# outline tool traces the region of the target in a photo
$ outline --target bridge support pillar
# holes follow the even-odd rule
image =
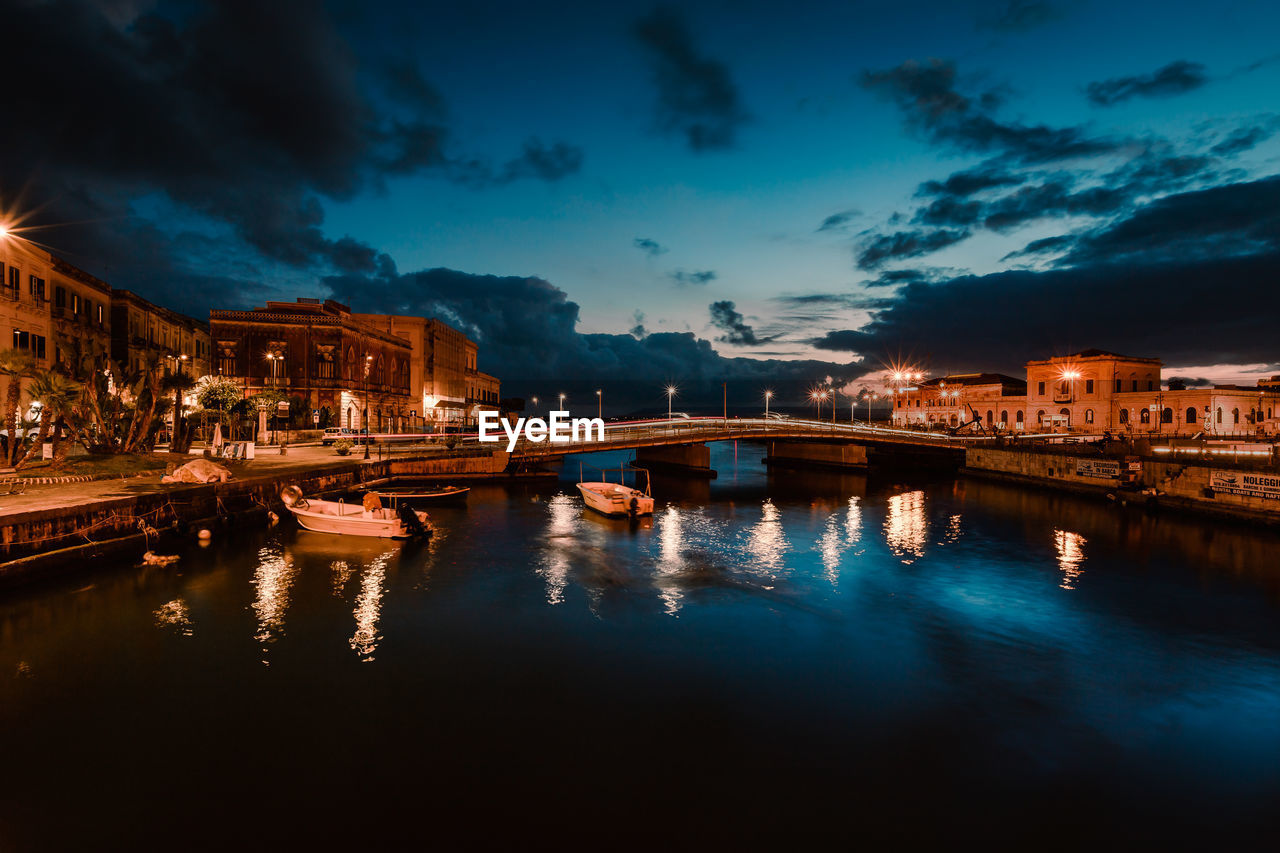
[[[635,462],[636,466],[666,473],[674,473],[688,476],[712,479],[717,478],[717,472],[710,467],[710,454],[708,445],[701,443],[686,445],[666,445],[637,448]]]
[[[777,465],[783,467],[801,467],[851,469],[865,470],[868,466],[867,446],[857,444],[796,441],[768,441],[768,454],[764,460],[766,465]]]

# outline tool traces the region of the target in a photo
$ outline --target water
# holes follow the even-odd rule
[[[440,534],[427,545],[339,539],[282,528],[225,536],[167,568],[117,567],[0,597],[0,849],[366,846],[395,839],[466,846],[614,846],[948,841],[969,836],[1046,847],[1207,839],[1266,842],[1280,799],[1280,571],[1275,534],[1246,528],[1122,512],[1108,505],[992,483],[763,472],[756,447],[714,447],[715,483],[655,480],[659,509],[650,525],[606,520],[584,510],[575,494],[576,462],[558,483],[473,489],[468,505],[431,511]]]

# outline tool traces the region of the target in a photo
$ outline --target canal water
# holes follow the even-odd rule
[[[400,837],[420,847],[686,846],[982,840],[1058,848],[1090,843],[1186,844],[1199,839],[1272,847],[1280,803],[1280,541],[1269,531],[1119,509],[1108,504],[982,481],[764,471],[759,446],[714,445],[715,482],[655,478],[658,511],[649,523],[607,520],[584,509],[573,486],[579,467],[571,458],[558,482],[474,488],[466,505],[431,510],[438,535],[425,545],[334,537],[279,528],[228,532],[169,567],[107,566],[55,583],[0,595],[0,850],[368,847]],[[586,460],[616,466],[620,455]]]

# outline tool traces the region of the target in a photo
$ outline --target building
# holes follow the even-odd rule
[[[1014,377],[996,373],[973,373],[952,375],[920,381],[913,385],[894,389],[892,395],[892,424],[899,427],[946,428],[957,427],[974,419],[975,415],[989,429],[1023,431],[1025,418],[1026,383]]]
[[[1256,386],[1219,385],[1205,388],[1189,388],[1163,380],[1161,359],[1125,356],[1096,349],[1026,363],[1026,382],[997,373],[965,374],[928,379],[892,390],[894,426],[932,429],[953,428],[971,420],[975,411],[985,427],[998,432],[1146,434],[1172,436],[1249,437],[1274,435],[1280,431],[1280,381],[1263,380]]]
[[[286,393],[297,406],[308,410],[315,427],[338,426],[382,432],[400,432],[410,427],[421,398],[410,390],[414,349],[409,340],[350,311],[349,307],[335,301],[301,298],[294,302],[267,302],[264,307],[247,310],[213,310],[210,315],[210,333],[213,341],[215,373],[241,382],[246,398],[273,388]]]
[[[420,405],[412,412],[414,425],[420,424],[434,428],[463,425],[476,422],[478,408],[496,408],[500,397],[500,383],[497,377],[477,371],[478,345],[461,332],[436,319],[397,315],[355,314],[354,317],[409,341],[413,351],[410,386]]]
[[[112,293],[111,314],[111,358],[125,370],[139,371],[154,360],[166,374],[179,371],[198,379],[211,373],[211,344],[209,328],[200,321],[157,305],[128,290],[114,289]]]

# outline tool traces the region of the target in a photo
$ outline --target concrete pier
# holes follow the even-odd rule
[[[865,445],[845,443],[828,443],[808,441],[769,441],[765,464],[783,467],[845,469],[865,470],[868,466],[868,449]]]
[[[717,472],[710,467],[710,449],[704,442],[686,445],[663,445],[638,448],[636,452],[636,466],[666,473],[681,474],[686,476],[713,479],[717,477]]]

